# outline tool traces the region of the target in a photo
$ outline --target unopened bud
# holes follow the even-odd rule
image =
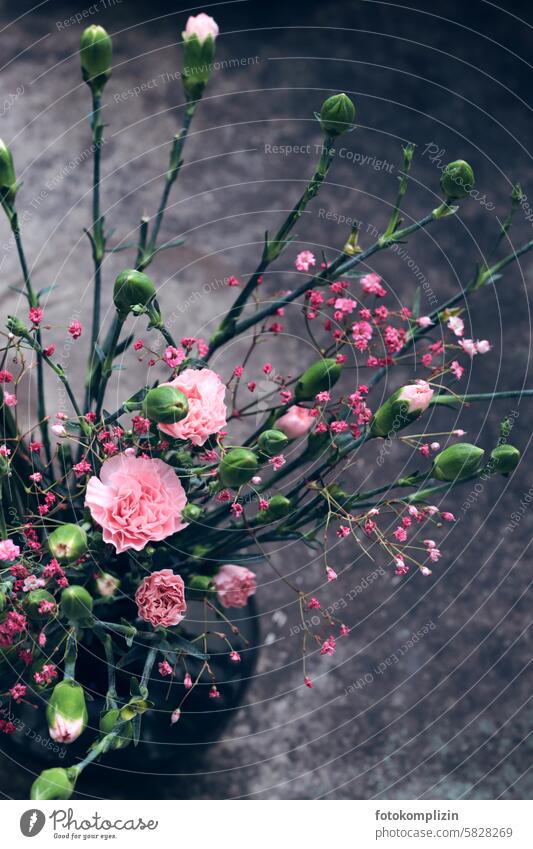
[[[60,607],[61,615],[71,622],[76,624],[83,623],[91,617],[93,606],[93,600],[90,594],[84,587],[77,585],[72,585],[63,589],[61,596]]]
[[[333,358],[323,358],[312,365],[301,375],[296,384],[294,397],[297,402],[308,400],[313,400],[318,393],[324,391],[328,391],[336,383],[340,376],[342,369],[341,365]]]
[[[80,54],[82,73],[83,78],[95,93],[100,94],[111,74],[112,56],[112,41],[106,30],[98,25],[91,25],[83,31],[80,42]]]
[[[521,455],[520,451],[516,447],[506,444],[495,447],[491,453],[491,459],[490,464],[495,471],[503,475],[510,474],[518,465]]]
[[[462,480],[469,477],[479,470],[483,462],[484,454],[484,450],[474,445],[467,443],[458,443],[445,449],[435,457],[432,470],[432,476],[438,480],[447,481]]]
[[[279,430],[273,429],[262,432],[257,440],[260,450],[268,456],[270,457],[278,455],[285,449],[289,442],[289,440],[285,433]]]
[[[457,160],[447,165],[442,174],[440,182],[443,191],[449,200],[459,199],[467,196],[474,186],[474,174],[470,165],[463,160]]]
[[[123,317],[133,311],[138,311],[138,309],[143,309],[151,303],[156,297],[156,289],[150,277],[142,272],[137,271],[133,269],[127,269],[118,275],[115,281],[113,293],[113,301],[118,313]]]
[[[50,552],[54,558],[64,565],[72,563],[81,557],[87,550],[88,544],[87,535],[84,529],[78,525],[71,523],[67,523],[56,528],[48,537],[48,547]]]
[[[12,154],[10,150],[4,142],[0,139],[0,197],[9,203],[13,202],[18,189]]]
[[[149,390],[143,402],[143,414],[151,421],[163,424],[174,424],[187,416],[189,409],[187,396],[180,390],[170,384],[163,384]]]
[[[74,790],[75,782],[75,770],[69,770],[62,768],[52,768],[43,771],[32,784],[30,795],[30,800],[66,800],[70,799]]]
[[[194,16],[190,16],[187,22],[186,27],[182,34],[183,42],[183,67],[182,72],[183,84],[186,95],[194,99],[201,97],[203,90],[208,82],[211,74],[213,61],[215,54],[215,41],[219,33],[219,29],[214,19],[204,13]]]
[[[320,122],[323,132],[329,135],[340,135],[352,127],[355,117],[355,106],[349,97],[344,93],[339,93],[326,99],[322,105],[320,116]]]
[[[376,412],[373,416],[370,423],[370,434],[375,437],[386,438],[405,428],[419,417],[428,408],[434,392],[426,381],[420,380],[413,384],[407,385],[394,392],[391,396]]]
[[[83,732],[87,725],[88,716],[83,688],[78,683],[71,679],[65,679],[55,686],[47,706],[46,713],[50,736],[55,742],[70,743],[76,740]]]
[[[102,734],[106,735],[112,732],[118,724],[123,722],[119,709],[111,709],[102,715],[99,723],[99,727]],[[124,748],[128,746],[132,740],[133,734],[133,726],[130,720],[123,724],[118,735],[113,738],[110,748],[116,750]]]
[[[229,487],[236,488],[248,482],[257,472],[259,468],[259,463],[257,457],[253,451],[245,448],[236,448],[228,451],[222,459],[219,465],[218,472],[219,478],[223,485]]]

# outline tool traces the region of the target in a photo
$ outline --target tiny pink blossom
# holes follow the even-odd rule
[[[181,710],[178,708],[172,712],[171,717],[171,724],[175,724],[179,719],[181,715]]]
[[[7,407],[13,407],[17,405],[18,401],[16,395],[12,393],[5,391],[4,394],[4,401]]]
[[[338,575],[337,574],[331,567],[327,567],[326,570],[326,575],[328,582],[331,582],[337,579]]]
[[[417,319],[417,323],[420,327],[425,328],[427,328],[433,325],[434,325],[434,323],[430,317],[431,316],[424,315],[426,316],[422,316]]]
[[[241,655],[236,650],[232,650],[229,656],[231,661],[236,663],[241,661]]]
[[[191,675],[187,672],[184,677],[183,684],[186,690],[187,690],[191,689],[193,685]]]
[[[172,666],[166,660],[158,663],[158,668],[159,672],[162,677],[167,677],[172,675]]]
[[[462,319],[458,316],[451,316],[447,323],[447,327],[458,337],[462,337],[464,334],[464,323]]]
[[[78,321],[72,321],[68,328],[68,331],[74,340],[77,340],[82,334],[83,329],[82,324]]]
[[[441,517],[444,521],[449,522],[453,522],[455,521],[455,517],[453,513],[449,512],[441,512]]]
[[[379,297],[385,297],[386,291],[381,284],[382,279],[377,273],[370,273],[362,277],[361,277],[359,281],[363,288],[363,291],[368,294],[373,294]]]
[[[308,272],[310,268],[316,266],[316,259],[313,253],[308,250],[304,250],[297,255],[295,262],[295,266],[298,271]]]
[[[307,676],[304,677],[304,682],[305,686],[311,689],[312,689],[314,685],[312,680]]]

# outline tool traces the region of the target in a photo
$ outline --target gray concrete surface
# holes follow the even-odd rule
[[[219,58],[245,60],[248,67],[228,67],[215,76],[194,125],[183,172],[163,229],[166,238],[187,234],[186,246],[159,256],[152,269],[177,336],[204,333],[230,302],[231,292],[213,282],[233,273],[242,278],[254,267],[264,229],[275,227],[311,172],[320,132],[311,115],[328,93],[345,89],[357,102],[359,129],[342,141],[326,187],[296,230],[303,246],[341,246],[347,230],[319,210],[353,216],[380,230],[396,190],[400,144],[410,140],[419,145],[405,209],[408,220],[421,216],[437,202],[439,170],[423,152],[429,143],[443,148],[443,159],[468,158],[474,165],[480,190],[494,206],[492,212],[471,199],[456,218],[411,240],[408,251],[442,301],[469,279],[505,213],[510,186],[517,178],[533,194],[529,133],[530,68],[524,58],[530,30],[522,4],[508,4],[506,13],[485,2],[418,4],[418,12],[386,4],[335,1],[327,4],[225,4],[214,12],[221,23]],[[531,401],[474,406],[460,419],[471,440],[491,447],[503,415],[518,410],[513,439],[525,452],[515,476],[492,481],[463,509],[468,492],[447,498],[459,521],[448,532],[433,579],[396,580],[388,571],[349,602],[342,616],[354,630],[331,661],[312,658],[313,692],[301,687],[300,636],[290,635],[299,618],[292,598],[265,564],[262,568],[261,619],[265,646],[244,707],[223,741],[192,767],[175,762],[175,775],[157,783],[140,775],[119,776],[108,796],[143,798],[148,792],[167,798],[531,798],[531,560],[529,549],[533,517],[523,500],[531,485]],[[79,79],[76,51],[80,28],[55,25],[76,10],[73,4],[45,4],[19,21],[9,4],[1,13],[2,95],[25,89],[3,116],[1,133],[13,147],[17,168],[24,181],[18,206],[29,214],[23,233],[38,285],[57,284],[47,303],[54,341],[63,343],[68,318],[79,315],[88,324],[91,263],[83,228],[90,221],[88,96]],[[175,43],[183,17],[176,9],[152,3],[150,23],[144,6],[122,2],[98,18],[115,36],[117,68],[106,91],[103,201],[118,238],[130,239],[143,212],[153,212],[182,100],[179,83],[170,78],[179,68]],[[531,334],[528,290],[532,267],[527,259],[471,301],[472,336],[492,340],[493,352],[475,364],[469,385],[478,391],[533,386],[529,364]],[[383,254],[373,266],[408,304],[417,285],[408,263]],[[375,569],[346,546],[336,552],[337,564],[354,566],[326,596],[335,602]],[[321,580],[319,566],[291,548],[276,553],[277,563],[305,586]],[[17,297],[7,286],[20,283],[13,250],[3,247],[1,314],[17,309]],[[5,760],[0,767],[0,790],[6,797],[23,797],[29,780],[24,767]],[[135,364],[131,358],[112,387],[110,408],[136,386]],[[284,342],[280,362],[297,370],[307,359],[297,336]],[[290,250],[266,283],[274,291],[293,282]],[[125,254],[111,257],[105,266],[105,305],[108,310],[113,276],[125,264]],[[532,226],[519,212],[509,249],[531,238]],[[391,660],[414,631],[431,628],[398,663]],[[310,144],[310,153],[276,154],[264,146]],[[374,474],[371,452],[358,458],[354,475]],[[216,366],[224,371],[239,361],[236,350],[222,352]],[[137,83],[158,80],[140,96],[121,95]],[[96,772],[81,793],[101,796]],[[505,531],[514,512],[521,516],[513,534]],[[300,331],[295,311],[286,318],[295,335]],[[57,402],[56,386],[48,384],[50,410]],[[451,411],[437,417],[444,427],[454,420]],[[405,454],[396,450],[390,462],[405,462]],[[7,227],[0,223],[2,244],[7,240]],[[71,351],[66,367],[78,369]]]

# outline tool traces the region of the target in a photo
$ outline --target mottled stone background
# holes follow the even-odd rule
[[[233,294],[218,282],[231,273],[244,279],[259,255],[264,230],[277,226],[311,174],[320,132],[312,114],[328,94],[344,89],[357,103],[359,130],[342,139],[327,184],[297,227],[297,247],[288,250],[264,285],[272,292],[295,281],[291,263],[298,246],[333,250],[343,244],[347,227],[323,217],[327,211],[363,220],[362,241],[369,245],[371,228],[383,229],[396,189],[401,144],[411,140],[418,145],[405,211],[408,222],[436,206],[440,171],[424,152],[429,143],[442,149],[442,162],[460,157],[471,161],[488,207],[473,199],[463,204],[459,215],[410,240],[407,260],[380,254],[373,265],[404,304],[411,302],[417,285],[412,258],[441,302],[468,280],[492,242],[516,179],[533,198],[533,179],[529,149],[531,73],[526,57],[532,19],[529,3],[472,3],[415,0],[409,8],[376,0],[291,3],[246,1],[209,6],[221,25],[218,54],[228,65],[214,76],[195,121],[182,174],[163,228],[166,239],[186,234],[186,246],[161,255],[151,267],[176,336],[207,334]],[[263,651],[243,709],[223,740],[200,762],[184,765],[177,754],[173,777],[113,773],[111,757],[78,789],[84,795],[181,798],[531,798],[531,756],[531,559],[529,551],[533,514],[524,498],[533,484],[530,459],[531,401],[519,399],[466,409],[460,420],[470,439],[491,448],[503,416],[515,410],[513,438],[525,455],[512,479],[493,479],[478,492],[455,491],[444,502],[459,518],[443,539],[443,557],[430,578],[395,579],[388,564],[363,560],[349,545],[333,551],[334,565],[347,574],[321,597],[342,603],[342,618],[353,630],[332,659],[311,658],[312,692],[302,686],[300,635],[290,635],[299,618],[292,596],[265,564],[260,568]],[[103,202],[116,242],[133,238],[141,213],[154,214],[171,139],[183,109],[177,42],[186,14],[173,3],[101,2],[98,16],[90,4],[45,2],[31,12],[29,2],[3,3],[0,15],[0,83],[1,135],[12,147],[23,186],[18,197],[28,255],[38,286],[57,285],[45,299],[51,339],[63,346],[69,317],[89,322],[91,261],[84,230],[90,215],[89,98],[80,78],[76,52],[82,26],[63,23],[83,8],[114,35],[116,67],[105,94],[106,143],[103,154]],[[527,258],[471,300],[468,335],[492,340],[493,352],[476,362],[467,384],[478,391],[533,386],[529,363],[531,333],[528,289],[532,266]],[[282,370],[297,372],[313,356],[293,308],[285,319],[290,335],[279,343],[277,361]],[[10,285],[21,285],[6,223],[0,221],[2,314],[23,309]],[[306,553],[290,547],[275,554],[277,566],[303,586],[319,586],[322,572]],[[24,797],[31,778],[27,767],[4,758],[0,766],[0,790],[5,797]],[[136,387],[139,373],[131,355],[111,386],[109,409]],[[505,251],[533,237],[527,209],[520,211]],[[111,255],[105,266],[105,321],[113,278],[130,255]],[[375,470],[371,451],[357,458],[353,479],[356,486]],[[79,386],[84,374],[69,347],[61,354]],[[409,461],[408,449],[395,447],[388,467],[398,471]],[[222,351],[216,365],[225,372],[239,361],[238,350]],[[268,145],[310,145],[310,153],[274,154]],[[450,427],[456,414],[445,410],[434,417],[435,431]],[[401,646],[418,630],[427,632],[396,662]],[[46,388],[51,413],[60,402],[54,382]],[[387,394],[399,384],[396,372],[382,391]],[[376,578],[367,577],[382,565],[387,569]],[[139,96],[127,91],[147,83]]]

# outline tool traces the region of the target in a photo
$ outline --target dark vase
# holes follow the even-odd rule
[[[230,661],[227,647],[221,651],[221,641],[211,639],[208,646],[209,664],[214,674],[220,697],[214,699],[209,696],[211,681],[207,678],[191,689],[182,709],[181,718],[174,724],[170,723],[170,713],[182,701],[185,691],[182,681],[160,677],[155,666],[149,684],[149,700],[155,704],[142,717],[140,737],[137,747],[132,744],[123,749],[110,751],[83,772],[76,786],[76,797],[119,798],[159,798],[158,784],[197,765],[203,756],[219,739],[241,705],[247,688],[253,677],[259,646],[259,629],[257,608],[252,597],[246,608],[232,612],[232,618],[238,626],[243,639],[235,637],[235,646],[241,656],[241,662]],[[92,739],[96,738],[100,716],[104,708],[107,685],[107,671],[100,644],[96,640],[90,646],[80,645],[75,677],[85,687],[89,717],[87,729],[76,742],[68,745],[53,742],[49,737],[43,703],[38,709],[23,703],[17,710],[17,732],[1,740],[6,755],[28,772],[28,798],[32,776],[51,766],[71,766],[84,757]],[[131,676],[141,677],[141,666],[117,671],[117,692],[127,701]],[[194,681],[200,670],[202,661],[188,656],[186,666]]]

